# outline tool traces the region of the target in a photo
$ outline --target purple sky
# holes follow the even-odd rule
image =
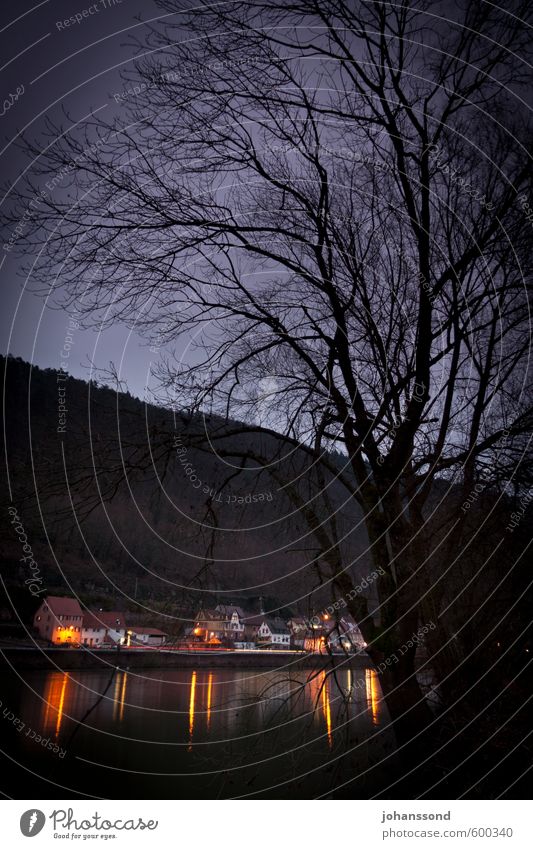
[[[121,109],[112,96],[121,90],[120,71],[128,68],[133,51],[126,44],[128,37],[142,30],[138,19],[147,20],[159,14],[153,0],[98,0],[92,3],[74,0],[19,0],[2,5],[0,16],[0,43],[3,60],[1,101],[4,111],[1,134],[2,162],[2,195],[21,175],[28,162],[19,148],[19,133],[25,130],[32,138],[40,139],[46,115],[60,122],[62,108],[76,121],[97,108],[109,118],[112,111]],[[2,350],[24,358],[44,367],[58,367],[65,337],[71,326],[68,314],[56,304],[45,304],[43,299],[26,291],[26,282],[21,270],[21,258],[2,249],[10,235],[2,233],[2,247],[0,251],[3,306],[1,317]],[[71,374],[88,378],[90,360],[100,367],[106,367],[111,359],[118,365],[122,360],[122,373],[134,395],[142,395],[150,360],[154,357],[138,337],[119,325],[101,334],[91,331],[76,330],[67,365]],[[64,22],[78,15],[78,20]]]

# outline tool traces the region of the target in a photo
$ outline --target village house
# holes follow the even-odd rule
[[[264,616],[245,612],[244,621],[244,631],[236,640],[234,645],[236,649],[251,649],[256,648],[257,637],[260,626],[264,619]]]
[[[249,643],[253,641],[263,617],[259,617],[255,614],[246,612],[240,606],[219,604],[215,609],[200,609],[190,633],[198,640],[213,643],[227,642],[232,643]]]
[[[98,619],[98,615],[90,612],[85,612],[83,616],[83,624],[81,640],[81,644],[87,646],[95,647],[103,644],[105,640],[107,631],[106,626]]]
[[[241,607],[228,605],[218,604],[215,610],[224,617],[224,634],[230,639],[237,640],[243,637],[245,625],[245,615],[244,611]]]
[[[132,626],[128,631],[128,635],[130,639],[129,644],[133,646],[136,642],[147,646],[161,646],[165,644],[168,635],[160,629],[149,627]]]
[[[300,615],[295,615],[286,622],[279,616],[268,616],[262,611],[258,614],[247,611],[237,605],[219,604],[213,609],[202,609],[197,615],[194,626],[188,633],[197,640],[214,645],[224,644],[239,650],[256,648],[283,649],[292,648],[314,653],[337,652],[356,652],[364,649],[366,644],[356,623],[349,615],[333,619],[326,613],[315,615],[309,619]]]
[[[336,637],[336,641],[344,650],[356,652],[364,650],[367,646],[359,627],[355,621],[351,616],[347,615],[340,618],[336,632],[332,637]]]
[[[296,642],[300,643],[303,634],[303,648],[309,652],[347,652],[354,653],[362,650],[367,646],[359,628],[351,616],[342,617],[337,620],[333,620],[327,615],[313,617],[304,633],[300,631]]]
[[[228,636],[228,631],[226,627],[227,619],[226,615],[217,609],[201,609],[197,616],[192,631],[192,635],[197,639],[209,643],[219,643]]]
[[[124,613],[119,611],[88,611],[83,614],[83,628],[80,641],[82,645],[88,646],[125,644],[127,641],[127,628]]]
[[[313,616],[309,619],[303,616],[293,616],[287,623],[291,632],[293,646],[298,649],[303,649],[309,652],[339,651],[356,653],[365,649],[366,643],[357,624],[349,614],[334,619],[328,613],[322,613]]]
[[[318,652],[322,653],[327,651],[328,641],[328,629],[322,624],[314,624],[305,634],[303,640],[303,647],[306,652]]]
[[[292,635],[296,637],[300,634],[305,633],[310,627],[309,621],[305,617],[301,616],[294,616],[288,620],[287,624]]]
[[[128,628],[125,615],[122,611],[83,611],[77,599],[66,597],[47,596],[42,602],[34,616],[33,625],[40,637],[57,645],[63,644],[76,646],[97,647],[112,647],[118,644],[127,646],[131,645],[160,646],[166,642],[167,634],[159,629],[151,627],[139,626]]]
[[[263,646],[267,645],[273,648],[289,648],[291,635],[286,623],[281,618],[271,618],[265,617],[262,621],[257,633],[257,639],[259,644]]]
[[[34,616],[33,624],[40,637],[55,644],[78,644],[81,638],[83,622],[83,612],[76,598],[65,597],[47,596],[42,602]]]
[[[309,622],[304,616],[294,616],[289,619],[287,623],[291,636],[291,645],[296,649],[302,650],[304,647],[306,635],[310,632],[311,627]]]

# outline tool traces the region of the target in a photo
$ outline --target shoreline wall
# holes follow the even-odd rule
[[[264,653],[243,654],[230,652],[218,653],[184,652],[151,650],[137,651],[96,650],[90,651],[70,649],[1,648],[0,653],[0,672],[12,666],[15,670],[32,669],[48,670],[56,668],[63,670],[86,669],[100,669],[103,664],[117,666],[123,669],[174,668],[241,668],[245,669],[262,668],[279,668],[291,666],[295,668],[321,668],[331,666],[333,661],[336,666],[348,668],[362,668],[371,667],[372,663],[367,655],[351,656],[337,655],[333,656],[312,654],[307,655],[280,653]]]

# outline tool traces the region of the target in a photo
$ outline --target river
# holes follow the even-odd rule
[[[198,669],[122,670],[3,673],[0,680],[2,746],[15,782],[22,782],[25,792],[13,791],[14,798],[207,798],[368,798],[386,788],[397,768],[394,741],[376,673],[371,669],[339,669],[333,677],[320,670]]]

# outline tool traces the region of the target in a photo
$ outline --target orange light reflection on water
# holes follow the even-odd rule
[[[119,703],[120,683],[120,678],[118,674],[116,675],[115,682],[113,698],[113,720],[114,722],[117,718]]]
[[[42,722],[44,733],[50,733],[54,732],[57,739],[62,722],[63,717],[67,684],[69,677],[68,673],[62,673],[54,672],[48,677],[43,706]],[[56,718],[52,713],[56,712]],[[54,725],[54,717],[55,719],[55,728]]]
[[[207,692],[206,718],[207,728],[208,730],[210,725],[211,711],[212,688],[213,678],[213,674],[209,673],[208,679]]]
[[[192,743],[194,726],[195,710],[196,684],[197,672],[193,671],[191,679],[190,691],[189,712],[189,730],[190,744],[188,748],[189,752],[192,748]]]
[[[366,669],[366,679],[367,699],[370,705],[371,716],[373,724],[378,724],[379,716],[379,690],[378,677],[376,671],[373,669]]]
[[[120,696],[119,721],[123,721],[125,700],[126,689],[128,677],[128,672],[124,670],[123,674],[121,691]]]
[[[333,741],[330,699],[328,689],[328,683],[326,675],[326,672],[323,673],[322,688],[322,704],[324,717],[326,725],[328,744],[332,749]]]

